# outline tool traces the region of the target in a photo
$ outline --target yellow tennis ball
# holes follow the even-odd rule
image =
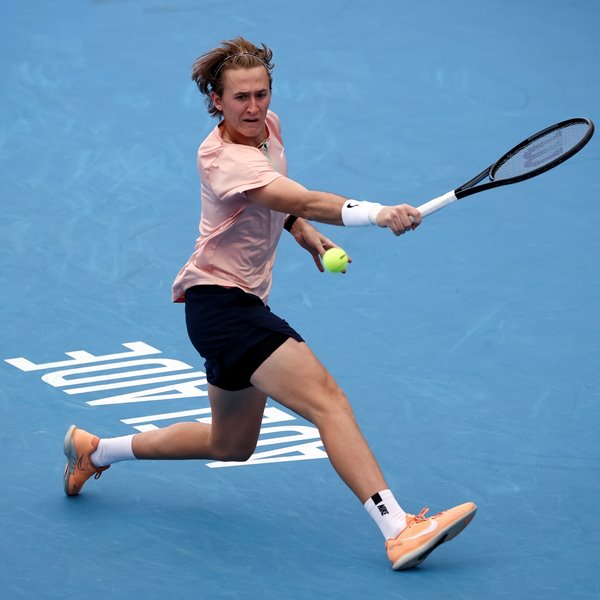
[[[340,272],[344,270],[348,263],[348,257],[345,251],[340,248],[331,248],[325,252],[322,259],[325,269],[330,272]]]

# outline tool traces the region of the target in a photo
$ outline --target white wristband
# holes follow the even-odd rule
[[[375,225],[377,221],[377,217],[383,206],[382,204],[365,201],[358,201],[350,199],[343,204],[341,214],[344,226],[358,226]]]

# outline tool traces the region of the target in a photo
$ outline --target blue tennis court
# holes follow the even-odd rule
[[[540,598],[551,600],[600,598],[599,553],[600,285],[600,156],[597,137],[571,161],[531,181],[474,196],[427,219],[418,231],[397,239],[385,230],[319,227],[354,259],[346,276],[318,273],[309,256],[284,234],[280,245],[270,306],[299,330],[349,396],[361,426],[402,506],[414,513],[428,505],[433,513],[470,499],[480,506],[476,519],[456,541],[439,549],[418,569],[400,573],[391,571],[380,533],[331,468],[315,427],[273,402],[268,404],[257,451],[248,464],[142,461],[117,464],[73,500],[62,493],[63,435],[72,422],[101,436],[121,436],[191,419],[210,420],[203,365],[187,338],[181,306],[170,303],[171,281],[192,252],[200,213],[196,147],[214,125],[189,75],[195,58],[224,39],[242,35],[274,50],[273,110],[281,117],[291,176],[308,187],[379,202],[420,204],[461,184],[521,139],[555,122],[581,116],[600,121],[598,3],[590,0],[566,3],[456,0],[344,2],[200,2],[196,0],[28,0],[0,5],[0,168],[2,184],[0,298],[2,319],[0,389],[2,490],[0,497],[0,588],[5,598],[85,598],[412,599]]]

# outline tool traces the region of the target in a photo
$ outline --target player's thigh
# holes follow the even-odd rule
[[[209,384],[208,390],[212,416],[211,441],[212,445],[226,450],[239,451],[254,449],[259,436],[266,400],[266,395],[254,387],[250,387],[237,391],[228,391]]]
[[[331,375],[320,362],[306,343],[290,338],[269,356],[254,373],[251,379],[252,384],[267,395],[314,423],[318,422],[320,417],[342,410],[352,412],[346,397]]]

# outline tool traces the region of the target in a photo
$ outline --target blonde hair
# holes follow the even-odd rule
[[[229,69],[252,68],[261,65],[265,67],[268,77],[270,90],[272,85],[272,71],[274,66],[270,62],[273,55],[272,51],[264,44],[259,48],[241,36],[231,40],[223,41],[220,46],[203,54],[194,63],[192,70],[192,77],[201,93],[206,97],[208,111],[211,116],[220,116],[221,112],[214,105],[211,98],[211,92],[215,92],[217,96],[222,96],[223,90],[223,73]]]

